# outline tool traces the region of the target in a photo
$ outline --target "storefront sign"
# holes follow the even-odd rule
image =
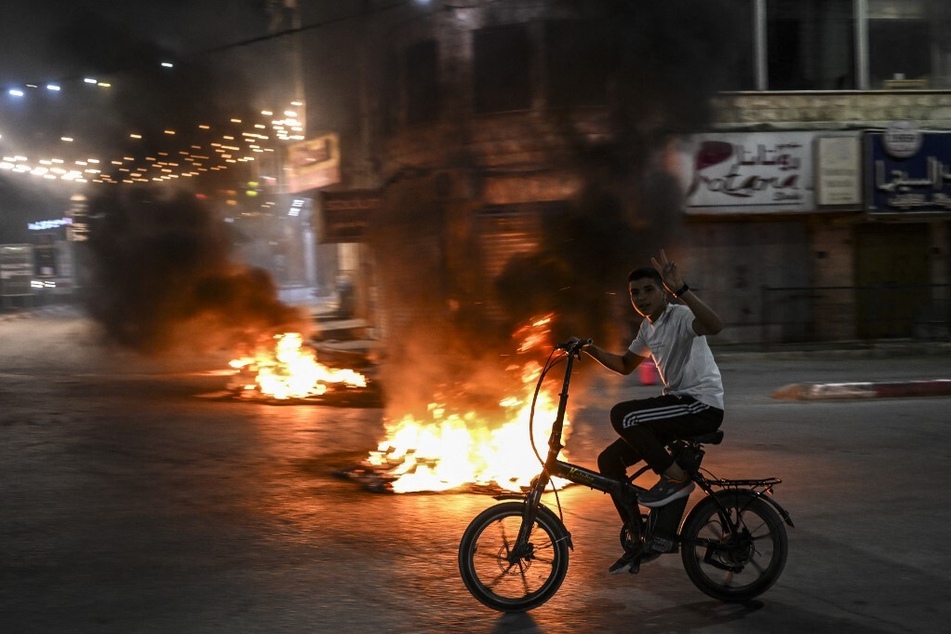
[[[327,186],[340,181],[340,153],[338,136],[334,134],[327,134],[292,145],[288,148],[286,172],[287,189],[288,193],[296,193]]]
[[[922,141],[922,133],[914,123],[907,121],[898,121],[890,123],[882,136],[883,145],[887,153],[894,158],[901,159],[912,157],[920,150]]]
[[[918,147],[914,153],[901,152],[896,157],[894,146],[887,131],[866,133],[866,175],[868,212],[880,213],[951,212],[951,133],[935,132],[920,132],[920,142],[901,147]]]
[[[859,132],[848,135],[821,136],[816,139],[816,191],[818,206],[823,207],[834,206],[838,208],[847,207],[858,209],[862,202],[862,157],[861,138]]]
[[[380,192],[375,190],[351,190],[336,192],[321,191],[319,197],[323,223],[323,227],[320,237],[320,243],[348,243],[365,241],[366,230],[371,212],[379,207],[381,202]]]
[[[28,230],[35,231],[49,231],[49,230],[64,226],[72,225],[72,219],[68,217],[57,219],[45,220],[28,223]]]
[[[27,296],[33,293],[31,286],[34,271],[33,246],[28,244],[9,244],[0,246],[0,297],[6,297]]]
[[[763,213],[816,211],[814,186],[813,145],[817,132],[775,132],[771,133],[739,133],[698,135],[693,138],[685,157],[681,157],[680,164],[687,187],[687,212],[697,214],[724,213]]]

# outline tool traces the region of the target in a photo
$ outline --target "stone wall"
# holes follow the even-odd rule
[[[922,91],[771,92],[725,93],[715,98],[716,128],[726,130],[786,129],[828,129],[832,130],[883,127],[894,120],[912,120],[923,128],[951,129],[951,91]]]

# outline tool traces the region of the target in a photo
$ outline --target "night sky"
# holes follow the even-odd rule
[[[264,0],[162,0],[119,2],[104,0],[4,0],[0,28],[0,158],[19,155],[34,161],[59,155],[62,135],[75,138],[68,149],[107,159],[127,151],[117,145],[128,136],[128,128],[183,126],[201,119],[225,120],[236,106],[261,107],[288,94],[280,73],[275,73],[273,60],[280,41],[264,39],[270,23]],[[71,195],[86,188],[80,184],[49,180],[0,169],[0,243],[28,241],[27,222],[62,217]],[[92,76],[112,84],[108,98],[82,80]],[[177,66],[161,75],[156,59],[172,59]],[[23,89],[23,97],[10,96],[10,89]],[[61,86],[59,92],[46,89],[49,82]]]
[[[268,23],[263,0],[150,0],[131,2],[117,2],[113,0],[4,0],[0,25],[0,83],[5,87],[10,84],[59,79],[68,71],[51,52],[56,33],[70,23],[76,21],[86,12],[120,25],[130,33],[152,41],[164,48],[182,55],[187,55],[250,39],[266,33]]]

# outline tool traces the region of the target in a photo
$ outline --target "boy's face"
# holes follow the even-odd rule
[[[637,279],[629,282],[629,291],[632,304],[637,312],[641,315],[648,318],[652,324],[662,313],[666,306],[666,296],[664,290],[650,277]]]

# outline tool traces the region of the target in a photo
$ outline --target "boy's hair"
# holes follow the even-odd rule
[[[645,278],[651,278],[656,282],[659,288],[663,289],[663,279],[658,271],[652,267],[640,267],[630,272],[628,278],[628,283]]]

